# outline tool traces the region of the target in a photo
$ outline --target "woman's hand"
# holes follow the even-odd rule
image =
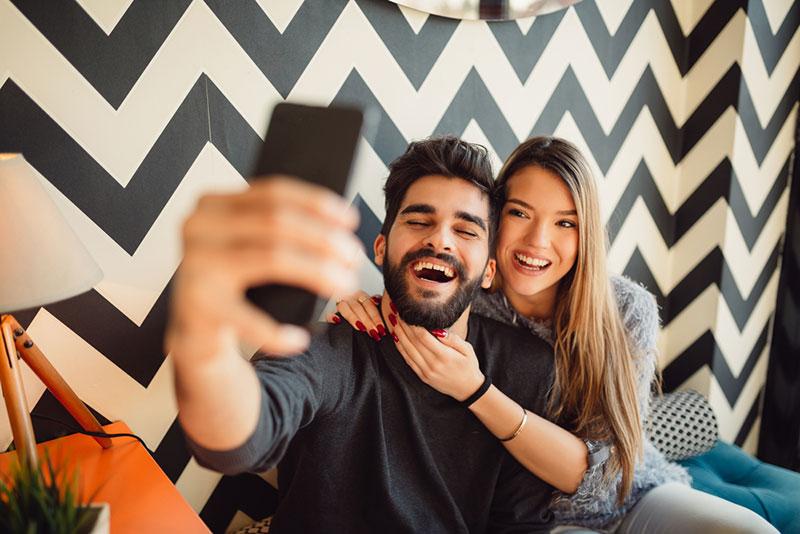
[[[401,320],[393,307],[389,317],[392,326],[388,329],[382,320],[378,307],[381,301],[380,297],[368,295],[365,291],[359,291],[337,302],[337,315],[331,316],[327,321],[335,324],[341,321],[339,314],[353,327],[368,334],[377,341],[389,333],[393,336],[397,347],[406,362],[422,381],[435,389],[460,401],[466,399],[480,387],[484,379],[479,367],[477,358],[471,345],[456,335],[443,330],[438,330],[432,333],[423,328],[409,325]]]
[[[456,335],[445,330],[435,330],[431,332],[421,327],[407,325],[393,312],[390,316],[390,322],[394,325],[392,332],[397,347],[406,362],[422,381],[440,392],[460,401],[465,400],[479,388],[484,380],[484,376],[480,370],[478,360],[471,344]]]
[[[354,328],[367,333],[374,339],[378,341],[388,333],[385,325],[382,320],[378,307],[381,301],[380,297],[376,296],[370,296],[365,292],[360,290],[355,293],[337,302],[337,308],[338,316],[336,313],[327,319],[329,323],[337,324],[341,322],[340,315]]]

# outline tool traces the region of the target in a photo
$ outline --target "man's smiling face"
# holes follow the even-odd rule
[[[450,327],[466,311],[478,287],[489,287],[495,271],[494,259],[489,260],[489,237],[490,213],[488,196],[476,186],[465,180],[437,175],[428,175],[418,179],[407,190],[388,236],[379,235],[375,242],[376,263],[383,266],[385,286],[401,317],[408,323],[431,329]]]

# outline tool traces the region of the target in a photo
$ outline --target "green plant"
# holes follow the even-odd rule
[[[90,531],[96,519],[97,510],[89,506],[90,499],[83,501],[79,495],[77,470],[70,472],[64,466],[56,467],[46,453],[41,469],[26,462],[15,462],[0,482],[0,533],[46,534],[76,534]]]

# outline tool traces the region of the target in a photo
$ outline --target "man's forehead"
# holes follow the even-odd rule
[[[413,205],[428,205],[437,213],[455,213],[461,211],[466,211],[488,220],[489,208],[489,196],[474,184],[462,178],[454,178],[436,175],[429,175],[417,179],[407,190],[400,208],[400,213],[407,207]]]

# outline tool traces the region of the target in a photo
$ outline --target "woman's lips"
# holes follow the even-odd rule
[[[546,273],[552,265],[552,263],[547,260],[536,260],[537,265],[532,265],[530,261],[523,261],[523,258],[530,258],[530,257],[515,253],[512,258],[512,264],[517,271],[527,276],[540,276]],[[549,262],[545,265],[541,265],[541,263],[547,261]]]

